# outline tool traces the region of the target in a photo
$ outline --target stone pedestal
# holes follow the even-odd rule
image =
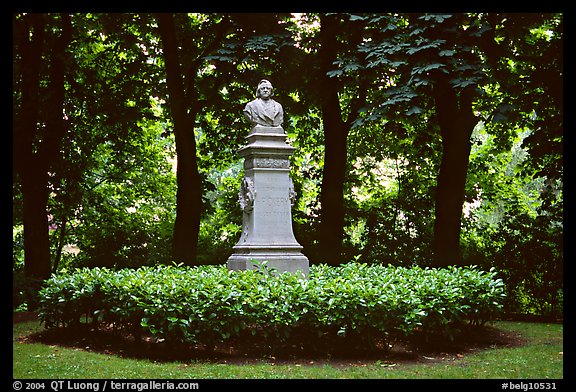
[[[251,261],[265,262],[268,267],[276,269],[278,273],[287,272],[299,272],[305,275],[309,274],[309,262],[306,256],[301,253],[302,247],[296,240],[293,233],[291,211],[294,195],[293,185],[289,175],[289,158],[295,149],[286,143],[286,136],[282,127],[270,127],[255,125],[247,137],[248,144],[237,152],[244,158],[245,175],[239,195],[240,205],[243,210],[243,230],[239,241],[233,248],[233,253],[227,261],[228,268],[232,270],[258,269]]]

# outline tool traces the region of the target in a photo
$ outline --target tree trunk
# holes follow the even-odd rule
[[[26,276],[37,281],[42,281],[49,278],[51,271],[50,250],[48,220],[47,212],[48,192],[47,181],[48,183],[48,177],[47,173],[39,163],[37,159],[32,159],[28,162],[29,167],[25,168],[22,174],[22,179],[24,242],[24,271]]]
[[[48,233],[48,222],[46,210],[46,193],[42,188],[42,184],[46,181],[43,177],[37,158],[33,152],[34,136],[37,131],[37,125],[39,117],[39,89],[41,56],[43,47],[45,22],[42,15],[36,14],[30,14],[30,23],[17,38],[21,39],[22,98],[20,112],[14,128],[14,165],[22,183],[24,239],[24,271],[26,276],[38,280],[45,280],[50,275],[50,259]]]
[[[18,122],[15,126],[14,160],[16,171],[20,173],[22,183],[25,266],[25,275],[39,281],[47,279],[51,273],[50,250],[47,208],[49,195],[48,180],[48,171],[57,154],[66,129],[63,117],[65,64],[64,59],[66,48],[71,39],[71,23],[70,16],[65,14],[61,15],[62,30],[61,35],[56,41],[50,52],[49,97],[45,100],[46,125],[41,142],[35,141],[39,132],[38,126],[41,103],[39,97],[40,71],[45,31],[45,22],[42,15],[31,14],[32,25],[28,32],[31,42],[27,36],[22,42],[22,105]]]
[[[321,199],[320,246],[322,258],[322,262],[332,265],[339,265],[342,261],[342,246],[344,234],[344,220],[345,216],[344,199],[344,184],[346,165],[346,146],[347,132],[332,121],[328,117],[332,111],[323,106],[323,116],[325,143],[323,178],[321,186]]]
[[[327,76],[327,72],[333,68],[333,63],[336,59],[337,50],[336,46],[337,20],[332,16],[321,15],[320,46],[319,52],[320,60],[320,75],[322,92],[320,96],[325,143],[323,178],[321,188],[321,210],[319,243],[321,261],[331,265],[339,265],[342,261],[342,246],[344,234],[344,184],[346,168],[347,152],[346,146],[349,127],[342,119],[342,111],[340,106],[336,81]]]
[[[48,131],[44,141],[39,152],[39,157],[43,167],[43,174],[45,174],[45,180],[42,184],[46,204],[49,196],[47,173],[51,165],[57,158],[60,151],[61,143],[66,133],[67,125],[64,116],[65,88],[65,75],[66,67],[64,59],[66,48],[70,42],[72,33],[71,18],[69,14],[62,14],[62,32],[60,37],[56,42],[51,54],[50,67],[50,91],[47,106],[48,107],[46,125]],[[65,218],[62,223],[57,251],[52,269],[56,273],[61,253],[61,246],[64,240],[66,222]]]
[[[465,187],[471,144],[470,138],[477,120],[472,111],[472,89],[457,94],[451,86],[446,75],[442,75],[437,79],[434,90],[436,105],[436,114],[442,135],[442,159],[437,184],[435,199],[435,217],[433,246],[434,266],[439,267],[462,264],[460,246],[461,219],[465,193]]]
[[[60,262],[64,245],[66,233],[67,222],[68,220],[66,216],[61,223],[59,233],[56,251],[52,265],[52,272],[55,273],[58,269]]]
[[[196,263],[198,237],[200,224],[202,201],[202,186],[196,158],[196,144],[193,126],[195,116],[195,112],[187,113],[186,96],[184,89],[184,79],[178,57],[178,48],[174,18],[172,14],[158,14],[157,19],[163,46],[170,106],[173,118],[177,157],[177,181],[176,220],[174,226],[172,253],[174,261],[190,265]]]

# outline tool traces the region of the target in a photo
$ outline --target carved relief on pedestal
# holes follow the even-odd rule
[[[250,213],[253,209],[254,201],[256,194],[253,181],[250,177],[244,177],[244,178],[241,184],[241,188],[239,192],[239,202],[242,209],[245,213]]]
[[[293,185],[292,179],[289,179],[289,198],[291,206],[293,207],[296,199],[297,194],[296,193],[294,187],[294,183]]]
[[[289,169],[289,160],[281,158],[266,158],[258,157],[246,161],[245,165],[245,169],[262,168],[276,168]]]

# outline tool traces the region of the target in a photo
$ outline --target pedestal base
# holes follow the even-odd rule
[[[306,276],[309,274],[309,261],[307,257],[300,252],[301,247],[280,247],[276,248],[270,247],[263,248],[234,246],[235,252],[230,256],[227,262],[227,266],[229,270],[252,270],[261,268],[262,265],[273,270],[272,274],[279,274],[286,272],[297,273]]]

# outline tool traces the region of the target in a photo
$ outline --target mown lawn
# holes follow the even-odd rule
[[[504,379],[563,379],[563,325],[557,324],[495,321],[494,327],[506,331],[517,332],[525,341],[524,345],[513,347],[493,347],[461,355],[444,355],[439,353],[433,357],[425,357],[430,362],[396,363],[385,358],[359,361],[346,364],[308,361],[276,362],[270,358],[238,364],[193,360],[177,362],[155,362],[150,360],[125,358],[104,353],[97,353],[78,348],[27,342],[21,338],[42,330],[38,321],[15,324],[13,328],[13,377],[18,379],[33,378],[48,379],[67,378],[150,379],[284,379],[288,378],[325,379],[416,379],[420,378],[449,379],[499,378]]]

